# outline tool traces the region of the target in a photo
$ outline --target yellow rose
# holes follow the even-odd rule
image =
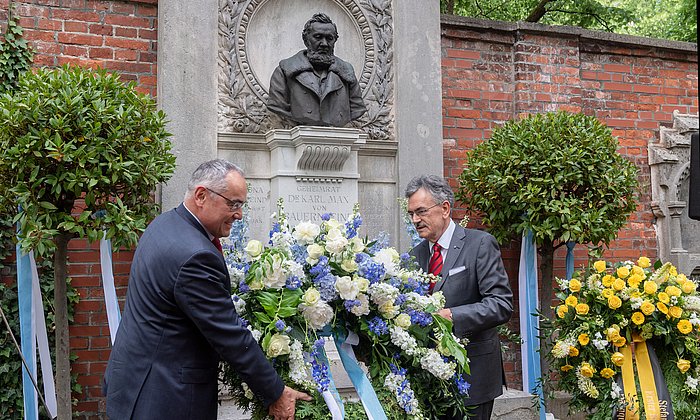
[[[565,299],[565,303],[570,306],[574,307],[578,304],[578,300],[576,296],[570,295]]]
[[[668,310],[669,315],[675,318],[680,318],[683,312],[681,308],[677,306],[671,306]]]
[[[581,289],[581,282],[577,279],[571,279],[569,283],[569,289],[573,292],[579,292]]]
[[[638,288],[640,284],[643,279],[641,275],[635,274],[631,274],[633,275],[630,275],[627,281],[630,287],[634,288]]]
[[[640,298],[641,296],[641,292],[637,290],[632,290],[634,291],[630,292],[630,298]]]
[[[677,268],[674,266],[672,264],[669,270],[669,274],[672,276],[676,276],[678,275]]]
[[[605,271],[606,269],[606,265],[605,261],[599,260],[593,264],[594,269],[599,273],[601,273]]]
[[[587,345],[589,343],[590,339],[588,334],[584,333],[583,333],[578,336],[578,342],[583,346]]]
[[[665,292],[670,296],[675,296],[677,297],[681,295],[681,289],[675,286],[668,286],[667,288],[666,286]]]
[[[263,251],[263,246],[261,242],[256,240],[250,240],[244,249],[246,252],[250,257],[255,258],[259,256]]]
[[[573,366],[568,364],[563,366],[562,365],[561,369],[563,372],[567,372],[573,369]]]
[[[634,324],[639,325],[643,324],[645,320],[645,319],[644,315],[640,312],[634,312],[632,315],[631,319]]]
[[[684,319],[678,322],[677,327],[680,332],[684,334],[687,334],[691,332],[693,327],[690,321]]]
[[[615,278],[611,275],[607,274],[609,275],[605,275],[602,280],[602,283],[604,287],[611,287],[613,283]]]
[[[613,364],[619,367],[623,365],[625,360],[625,358],[623,354],[619,352],[615,352],[611,357],[611,362],[612,360]]]
[[[606,288],[602,290],[601,294],[605,299],[609,299],[610,297],[614,296],[615,293],[614,290],[607,288]]]
[[[317,303],[320,299],[320,292],[316,289],[312,287],[308,289],[307,289],[302,298],[303,303],[309,306],[312,306]]]
[[[580,303],[576,305],[576,311],[578,315],[584,315],[588,314],[589,310],[589,305],[588,305],[584,303]]]
[[[566,314],[568,311],[568,306],[566,305],[559,305],[557,308],[557,316],[560,318],[564,318]]]
[[[637,275],[641,277],[642,277],[642,279],[646,277],[642,268],[637,265],[635,265],[632,267],[631,274],[633,275]]]
[[[582,376],[589,378],[591,378],[595,372],[595,370],[589,363],[585,362],[583,363],[582,363],[579,370]]]
[[[622,279],[626,278],[630,274],[630,270],[625,266],[620,266],[622,267],[617,268],[616,273],[618,277]]]
[[[370,283],[368,279],[356,275],[353,277],[353,281],[358,285],[358,290],[361,292],[365,292],[368,290],[369,284]]]
[[[655,308],[654,304],[648,301],[644,301],[640,307],[640,309],[644,315],[650,315],[654,312],[656,308]]]
[[[668,311],[668,307],[665,304],[661,302],[657,302],[656,306],[659,311],[667,315],[669,310]]]
[[[690,294],[694,293],[697,287],[696,283],[692,282],[694,281],[686,280],[682,285],[682,289],[683,293]]]
[[[606,367],[607,368],[602,369],[600,373],[600,375],[604,378],[608,379],[612,378],[615,374],[615,371],[611,369]]]
[[[621,347],[625,345],[626,344],[626,340],[625,337],[618,335],[614,337],[613,336],[612,342],[615,347]]]
[[[571,357],[575,357],[579,355],[579,350],[575,347],[571,346],[569,349],[569,356]]]
[[[651,266],[651,263],[649,258],[643,256],[638,258],[637,263],[641,268],[647,268]]]
[[[617,296],[611,296],[608,300],[608,306],[612,309],[614,310],[620,308],[622,304],[622,300]]]
[[[345,271],[349,273],[351,273],[357,270],[358,269],[358,265],[355,261],[354,259],[350,258],[349,259],[345,259],[341,264],[341,268]]]
[[[652,295],[657,292],[658,286],[654,281],[653,281],[645,281],[644,284],[644,292],[647,294]]]
[[[624,289],[626,285],[626,282],[620,278],[616,278],[613,282],[613,289],[617,290],[615,291],[620,291]]]
[[[664,292],[659,292],[657,296],[658,300],[664,303],[664,304],[668,304],[670,302],[670,298],[668,294]]]
[[[679,370],[683,373],[684,373],[689,370],[691,366],[690,361],[683,359],[679,359],[677,362],[677,366]]]
[[[411,319],[409,315],[405,313],[401,313],[394,319],[394,323],[399,327],[405,329],[411,326]]]

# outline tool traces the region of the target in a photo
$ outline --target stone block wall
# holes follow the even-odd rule
[[[654,227],[655,219],[651,209],[651,185],[647,146],[650,141],[658,141],[661,126],[671,127],[674,111],[686,114],[698,114],[698,61],[696,44],[657,40],[595,32],[569,27],[550,27],[536,24],[496,22],[442,15],[442,37],[443,140],[444,174],[457,187],[457,179],[465,164],[465,152],[490,137],[492,130],[509,120],[531,113],[565,110],[593,115],[612,129],[620,144],[619,151],[638,166],[640,186],[637,209],[603,256],[614,261],[638,258],[640,251],[653,260],[657,257],[657,239]],[[504,260],[516,298],[519,255],[519,242],[502,247]],[[520,350],[516,347],[504,355],[509,385],[521,388]],[[555,275],[565,276],[565,249],[560,248],[555,257]],[[576,246],[575,263],[578,268],[587,261],[586,247]],[[510,324],[511,329],[519,331],[517,308]],[[456,208],[455,216],[460,219],[465,215],[464,209]],[[478,228],[479,221],[473,217],[471,225]]]

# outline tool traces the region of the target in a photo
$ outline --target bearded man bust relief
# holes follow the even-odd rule
[[[302,34],[303,41],[307,49],[300,51],[291,57],[281,60],[271,77],[267,108],[276,114],[299,125],[309,125],[342,127],[363,115],[366,111],[358,82],[351,64],[334,55],[334,47],[338,37],[337,27],[329,17],[322,13],[317,13],[305,24]]]

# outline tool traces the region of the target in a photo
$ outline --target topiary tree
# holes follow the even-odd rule
[[[561,111],[555,113],[535,114],[517,121],[510,121],[493,131],[492,137],[467,153],[467,164],[459,179],[459,187],[456,197],[470,210],[483,213],[482,221],[501,244],[520,237],[528,230],[532,231],[540,259],[541,283],[539,293],[540,310],[544,318],[551,319],[553,315],[551,304],[553,297],[553,257],[555,250],[569,241],[598,247],[613,240],[636,206],[634,196],[638,185],[636,167],[616,151],[618,145],[610,130],[593,117]]]
[[[23,29],[19,24],[18,16],[14,14],[14,4],[11,0],[8,5],[8,17],[6,30],[2,37],[2,41],[0,44],[0,93],[10,90],[14,87],[19,76],[30,68],[33,56],[33,52],[27,41],[23,36]]]
[[[65,67],[52,70],[39,69],[34,73],[28,72],[20,76],[16,89],[0,97],[0,196],[13,200],[14,218],[20,229],[19,240],[23,250],[33,250],[40,256],[53,254],[56,339],[56,379],[58,394],[58,418],[71,419],[69,339],[66,289],[67,269],[67,244],[73,238],[86,238],[90,241],[99,240],[105,234],[115,247],[135,245],[140,234],[158,210],[151,194],[157,185],[169,179],[174,170],[175,157],[169,152],[171,147],[165,127],[165,116],[151,97],[136,92],[133,83],[123,84],[117,75],[76,67]]]

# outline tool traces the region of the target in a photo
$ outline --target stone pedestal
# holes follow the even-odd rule
[[[356,129],[344,128],[299,126],[291,129],[277,129],[269,131],[266,135],[266,141],[270,151],[271,172],[270,185],[270,202],[273,207],[279,198],[283,199],[286,215],[291,226],[303,221],[321,222],[321,216],[326,213],[333,213],[333,217],[342,222],[346,221],[358,199],[358,180],[360,176],[358,169],[358,150],[365,142],[367,136]]]

